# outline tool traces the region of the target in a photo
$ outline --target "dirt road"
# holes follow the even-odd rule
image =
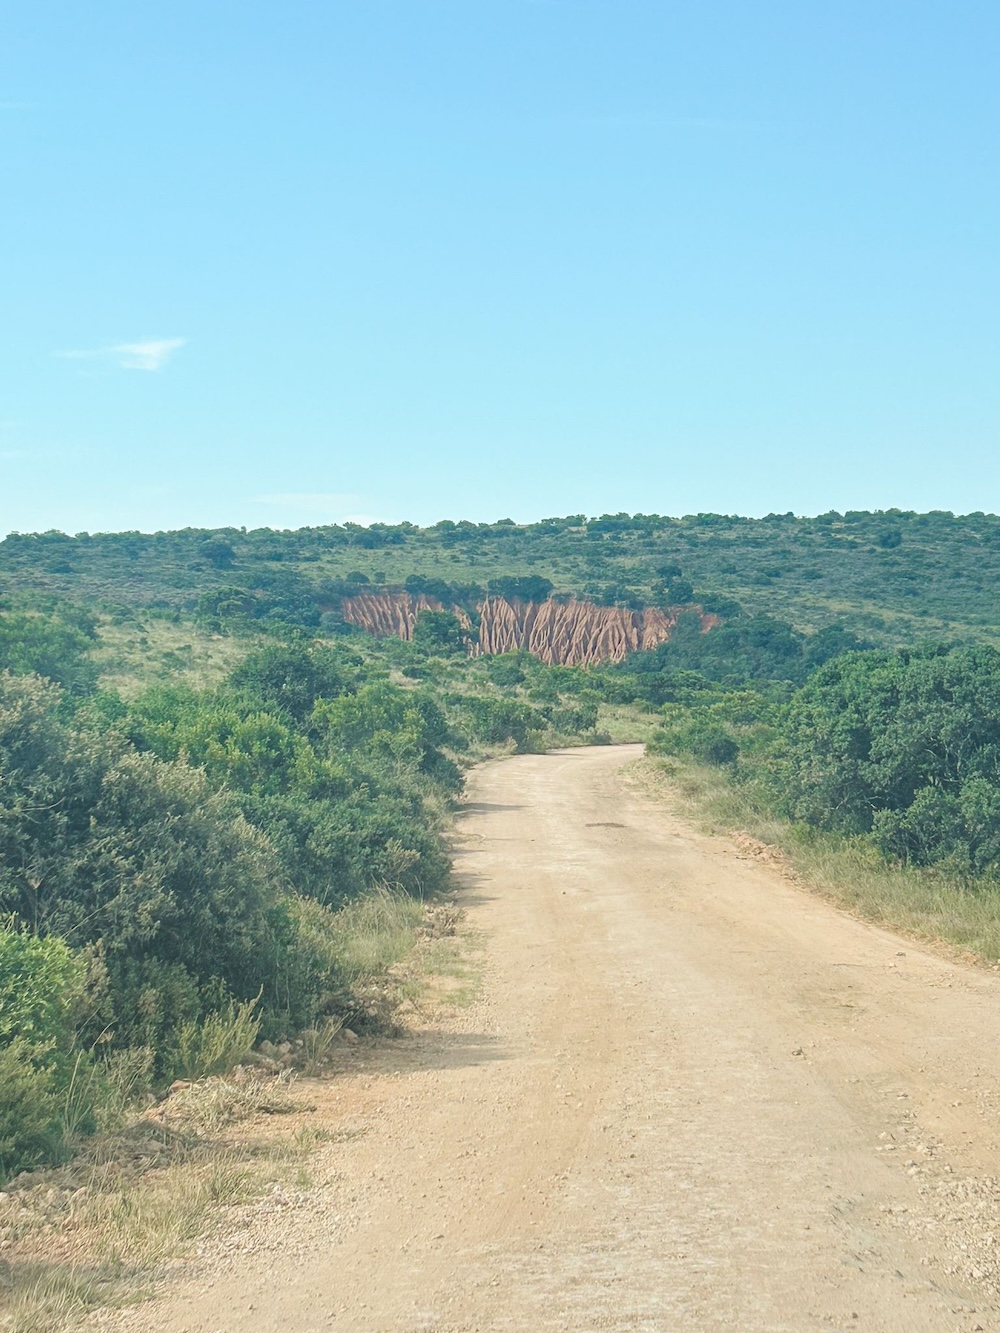
[[[669,1332],[847,1330],[943,1333],[1000,1329],[998,1150],[1000,978],[949,961],[846,917],[722,840],[706,838],[628,782],[624,770],[638,746],[520,757],[484,766],[471,776],[469,809],[460,822],[458,865],[471,924],[482,936],[486,961],[481,1000],[436,1031],[393,1049],[387,1069],[375,1051],[359,1072],[338,1081],[328,1114],[367,1132],[327,1149],[324,1183],[295,1206],[256,1218],[245,1236],[210,1254],[192,1280],[168,1287],[157,1303],[125,1316],[121,1328],[216,1333],[335,1330],[369,1333],[632,1330]]]

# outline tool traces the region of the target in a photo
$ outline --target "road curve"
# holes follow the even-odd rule
[[[795,1333],[801,1330],[931,1333],[1000,1329],[998,1072],[1000,980],[851,919],[722,840],[703,836],[628,779],[639,746],[573,750],[488,763],[472,773],[455,848],[464,901],[485,953],[482,999],[436,1030],[345,1077],[326,1113],[350,1112],[367,1132],[330,1148],[325,1184],[245,1247],[233,1246],[119,1327],[191,1333],[350,1330],[354,1333],[588,1333],[592,1330]]]

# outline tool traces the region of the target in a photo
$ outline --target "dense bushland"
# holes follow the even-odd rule
[[[732,689],[753,685],[764,689],[801,683],[817,666],[845,652],[869,646],[841,624],[836,622],[815,633],[803,633],[787,623],[765,615],[737,616],[708,633],[703,632],[698,614],[682,614],[669,640],[652,650],[633,654],[618,666],[602,669],[603,689],[609,697],[644,700],[656,704],[675,701],[687,691],[723,686]]]
[[[198,1044],[252,1010],[266,1035],[277,1038],[348,1002],[348,979],[338,971],[338,908],[377,885],[420,895],[440,885],[448,869],[439,833],[443,802],[459,785],[459,770],[438,747],[448,730],[434,702],[384,681],[347,680],[327,655],[302,648],[271,648],[246,663],[215,691],[157,689],[140,694],[131,707],[99,695],[68,711],[64,690],[35,674],[0,676],[0,911],[7,916],[0,973],[21,1005],[0,997],[0,1059],[21,1069],[19,1080],[0,1081],[0,1170],[11,1170],[53,1150],[55,1107],[86,1074],[96,1106],[101,1070],[124,1051],[148,1051],[153,1077],[161,1081],[199,1066]],[[4,1131],[6,1120],[27,1125],[27,1138]]]
[[[894,863],[937,867],[981,885],[1000,879],[1000,653],[990,647],[954,648],[933,644],[910,650],[848,652],[820,666],[786,701],[758,691],[691,690],[684,701],[665,706],[666,723],[653,744],[660,752],[687,753],[701,762],[728,766],[735,782],[753,787],[758,798],[783,817],[806,826],[864,840]]]
[[[311,684],[294,678],[301,665],[325,654],[276,647],[250,658],[219,690],[200,692],[163,686],[143,693],[129,707],[124,724],[135,747],[169,761],[181,759],[201,769],[212,788],[226,790],[247,819],[266,834],[288,881],[324,902],[338,906],[374,882],[384,882],[421,895],[439,886],[446,870],[432,808],[436,799],[458,791],[461,771],[440,747],[459,738],[451,735],[439,707],[429,695],[380,680],[345,685],[341,679]],[[273,686],[270,677],[285,666],[290,684]],[[319,668],[332,676],[336,669],[328,661]]]
[[[409,736],[387,765],[371,752],[386,717],[374,707],[361,717],[337,764],[319,756],[286,719],[222,706],[218,697],[177,699],[170,719],[162,697],[155,715],[161,754],[137,744],[155,730],[143,700],[110,728],[104,713],[82,709],[66,721],[60,715],[61,691],[38,677],[0,678],[0,906],[10,917],[9,935],[65,941],[86,972],[88,1006],[74,1009],[76,1048],[110,1055],[127,1048],[149,1049],[157,1076],[168,1080],[192,1055],[179,1049],[192,1026],[257,1000],[264,1032],[273,1037],[309,1024],[344,997],[344,979],[337,974],[337,907],[373,885],[391,885],[418,894],[439,883],[447,867],[429,807],[436,785],[418,767],[427,756]],[[189,739],[204,768],[190,763],[183,742]],[[286,834],[290,818],[298,819],[299,842]]]
[[[991,648],[931,649],[848,656],[821,669],[795,696],[782,719],[780,741],[775,747],[776,773],[782,775],[782,800],[789,813],[814,825],[868,834],[885,855],[920,865],[947,863],[963,873],[996,874],[1000,867],[1000,653]]]
[[[90,655],[96,639],[97,619],[84,609],[68,603],[60,606],[57,613],[44,614],[37,610],[0,610],[0,669],[20,674],[35,673],[57,682],[74,695],[86,694],[96,686],[98,670]]]
[[[461,762],[497,745],[524,748],[546,737],[593,731],[597,707],[577,704],[578,673],[558,673],[529,659],[511,663],[518,698],[437,633],[413,643],[365,644],[367,652],[273,634],[210,689],[175,683],[145,685],[126,699],[97,685],[93,625],[75,625],[62,609],[33,609],[0,616],[6,667],[0,681],[0,1175],[61,1155],[116,1104],[120,1070],[129,1069],[132,1090],[218,1069],[243,1057],[259,1035],[273,1040],[360,1012],[357,988],[392,957],[387,932],[372,927],[398,893],[421,899],[442,886],[449,870],[442,830],[450,803],[462,788]]]

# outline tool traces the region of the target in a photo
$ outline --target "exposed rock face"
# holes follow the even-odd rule
[[[424,610],[436,611],[451,610],[466,628],[471,628],[470,616],[459,606],[445,607],[439,600],[421,595],[414,597],[404,592],[394,593],[384,592],[359,594],[342,599],[342,613],[346,621],[362,628],[377,637],[393,636],[406,640],[411,640],[417,615]]]
[[[639,611],[575,600],[548,600],[542,603],[513,601],[500,598],[487,598],[481,607],[480,652],[496,654],[524,648],[546,663],[572,666],[622,660],[631,652],[654,647],[668,639],[680,611],[649,608]]]
[[[572,599],[550,599],[543,602],[527,602],[488,596],[478,609],[481,617],[477,652],[493,655],[524,648],[546,663],[570,666],[622,661],[630,652],[654,647],[667,640],[683,608],[633,610]],[[434,598],[389,592],[364,594],[342,599],[343,618],[377,636],[391,635],[410,640],[419,611],[450,609],[467,628],[472,622],[461,607],[446,608]],[[703,631],[718,625],[719,617],[700,612]]]

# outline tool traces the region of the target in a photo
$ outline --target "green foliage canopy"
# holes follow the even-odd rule
[[[1000,869],[1000,653],[990,647],[848,654],[820,668],[791,701],[784,724],[780,771],[789,810],[797,817],[822,827],[869,832],[886,853],[924,865],[947,860],[977,873]]]
[[[94,688],[97,680],[97,670],[88,655],[94,644],[94,620],[77,615],[73,624],[60,616],[44,615],[32,612],[0,611],[0,671],[6,670],[16,674],[36,673],[58,683],[74,694],[81,695]]]

